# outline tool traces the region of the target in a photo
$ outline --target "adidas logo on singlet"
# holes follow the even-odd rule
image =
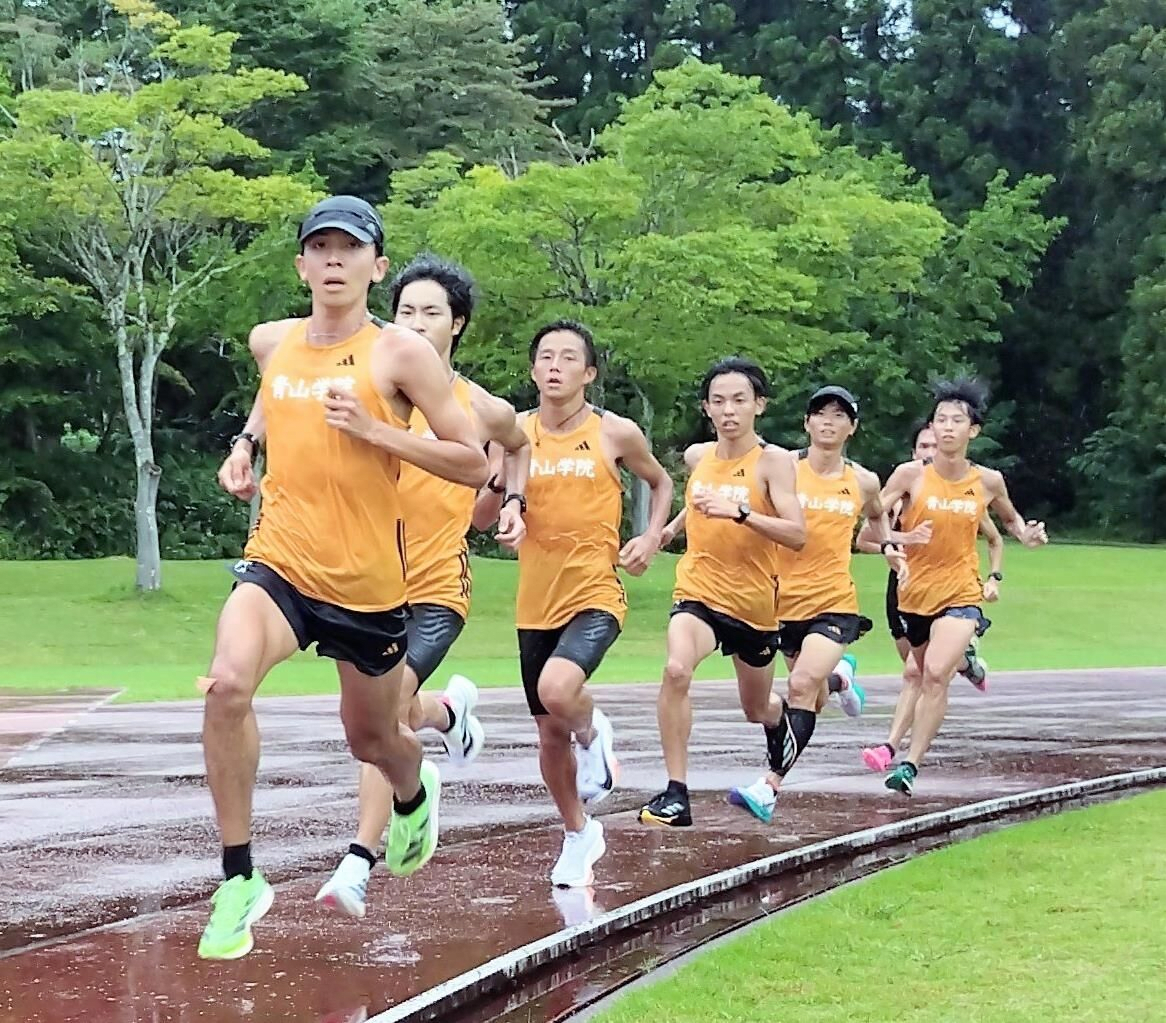
[[[745,470],[742,468],[733,473],[734,478],[740,477],[744,477],[746,474]]]
[[[973,488],[968,489],[964,491],[964,496],[975,496],[975,492]]]
[[[575,446],[575,450],[590,450],[589,444],[586,440],[581,443]]]
[[[355,366],[354,354],[350,354],[337,362],[336,365],[341,366]]]
[[[850,496],[851,493],[849,489],[845,487],[840,489],[840,494]]]

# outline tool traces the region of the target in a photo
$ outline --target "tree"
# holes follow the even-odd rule
[[[160,469],[154,454],[155,403],[159,366],[185,303],[210,279],[227,274],[240,263],[237,242],[245,224],[264,225],[306,207],[313,197],[309,187],[280,174],[246,178],[223,166],[234,160],[262,158],[264,149],[228,123],[260,100],[302,90],[302,81],[283,72],[260,69],[230,71],[232,36],[195,25],[185,29],[146,0],[113,0],[121,19],[119,56],[72,91],[33,88],[12,100],[12,125],[0,142],[0,178],[7,194],[23,196],[27,218],[19,226],[25,242],[83,280],[102,305],[116,355],[123,410],[135,453],[136,586],[145,591],[160,588],[161,574],[156,507]]]

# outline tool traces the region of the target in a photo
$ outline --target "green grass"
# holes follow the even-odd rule
[[[596,1018],[599,1023],[708,1023],[713,1020],[740,1023],[866,1023],[901,1020],[922,1023],[1039,1023],[1061,1019],[1082,1023],[1160,1020],[1166,1000],[1166,972],[1162,971],[1161,907],[1166,899],[1166,792],[1157,792],[1121,802],[1052,817],[950,847],[793,910],[703,954],[660,983],[634,990]]]
[[[207,669],[217,614],[232,582],[224,563],[172,562],[164,566],[164,592],[143,597],[132,591],[133,565],[125,558],[88,562],[0,562],[0,613],[5,641],[0,647],[0,687],[55,688],[66,685],[125,687],[126,698],[144,700],[194,697],[193,679]],[[994,669],[1166,665],[1166,642],[1159,617],[1166,598],[1166,547],[1133,549],[1068,546],[1029,552],[1013,544],[1008,547],[1003,599],[988,611],[995,624],[986,641],[986,654]],[[488,686],[517,683],[513,606],[516,565],[512,562],[475,561],[475,595],[470,620],[444,669],[461,672]],[[655,681],[661,668],[675,557],[661,555],[643,578],[627,580],[630,608],[626,630],[597,673],[597,681]],[[876,630],[855,647],[862,673],[897,671],[898,659],[884,627],[882,558],[858,557],[855,562],[863,609],[876,623]],[[262,692],[289,694],[333,691],[332,665],[306,653],[273,672]],[[728,665],[717,655],[703,664],[700,678],[725,678]]]

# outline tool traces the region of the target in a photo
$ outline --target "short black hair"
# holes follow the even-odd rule
[[[583,341],[585,349],[586,366],[598,368],[598,354],[592,332],[580,322],[564,318],[552,322],[540,328],[535,334],[530,344],[529,353],[531,364],[535,362],[538,349],[542,339],[551,333],[558,332],[572,332]]]
[[[968,377],[959,377],[948,380],[939,380],[931,386],[933,401],[929,422],[933,420],[940,404],[952,402],[964,405],[970,419],[974,425],[983,425],[988,409],[988,387],[977,379]]]
[[[918,443],[918,439],[921,433],[925,430],[932,429],[932,425],[930,420],[919,419],[913,424],[910,436],[910,448],[913,452]]]
[[[700,398],[703,402],[708,400],[712,382],[718,377],[734,373],[738,373],[749,379],[755,398],[768,398],[770,393],[768,379],[763,369],[756,363],[749,359],[737,356],[731,356],[715,362],[705,374],[700,387]]]
[[[459,264],[441,258],[431,253],[422,253],[399,271],[390,284],[390,302],[393,315],[397,313],[402,292],[409,284],[421,281],[431,281],[439,285],[445,291],[453,319],[461,318],[463,323],[460,329],[454,334],[450,351],[451,356],[455,353],[461,339],[469,325],[475,303],[475,282],[469,271]]]

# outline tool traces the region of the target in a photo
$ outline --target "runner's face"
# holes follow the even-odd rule
[[[913,454],[914,459],[921,461],[933,457],[937,449],[937,440],[935,432],[929,427],[920,431],[916,438]]]
[[[452,345],[454,334],[464,325],[461,318],[454,319],[445,289],[433,280],[419,280],[410,283],[402,290],[394,319],[395,323],[419,333],[429,341],[441,356],[447,355]]]
[[[366,301],[370,285],[382,281],[388,268],[388,259],[377,256],[374,245],[365,244],[343,231],[336,229],[325,229],[311,235],[305,240],[302,251],[296,258],[296,267],[302,281],[308,284],[311,291],[313,302],[332,307],[343,307]]]
[[[587,365],[587,349],[583,340],[574,331],[553,331],[540,340],[531,371],[531,375],[542,397],[563,401],[567,401],[581,396],[584,390],[596,377],[596,368]]]
[[[813,447],[831,451],[841,449],[857,429],[857,423],[853,422],[843,407],[836,402],[830,401],[806,417],[804,425]]]
[[[710,385],[708,399],[702,402],[702,408],[712,423],[719,438],[731,439],[753,435],[756,417],[765,409],[765,399],[756,397],[750,380],[743,374],[734,372],[720,375],[713,379]]]
[[[970,440],[979,435],[980,427],[974,424],[964,403],[957,401],[941,402],[933,415],[932,428],[936,436],[938,451],[946,455],[961,455],[965,453]]]

